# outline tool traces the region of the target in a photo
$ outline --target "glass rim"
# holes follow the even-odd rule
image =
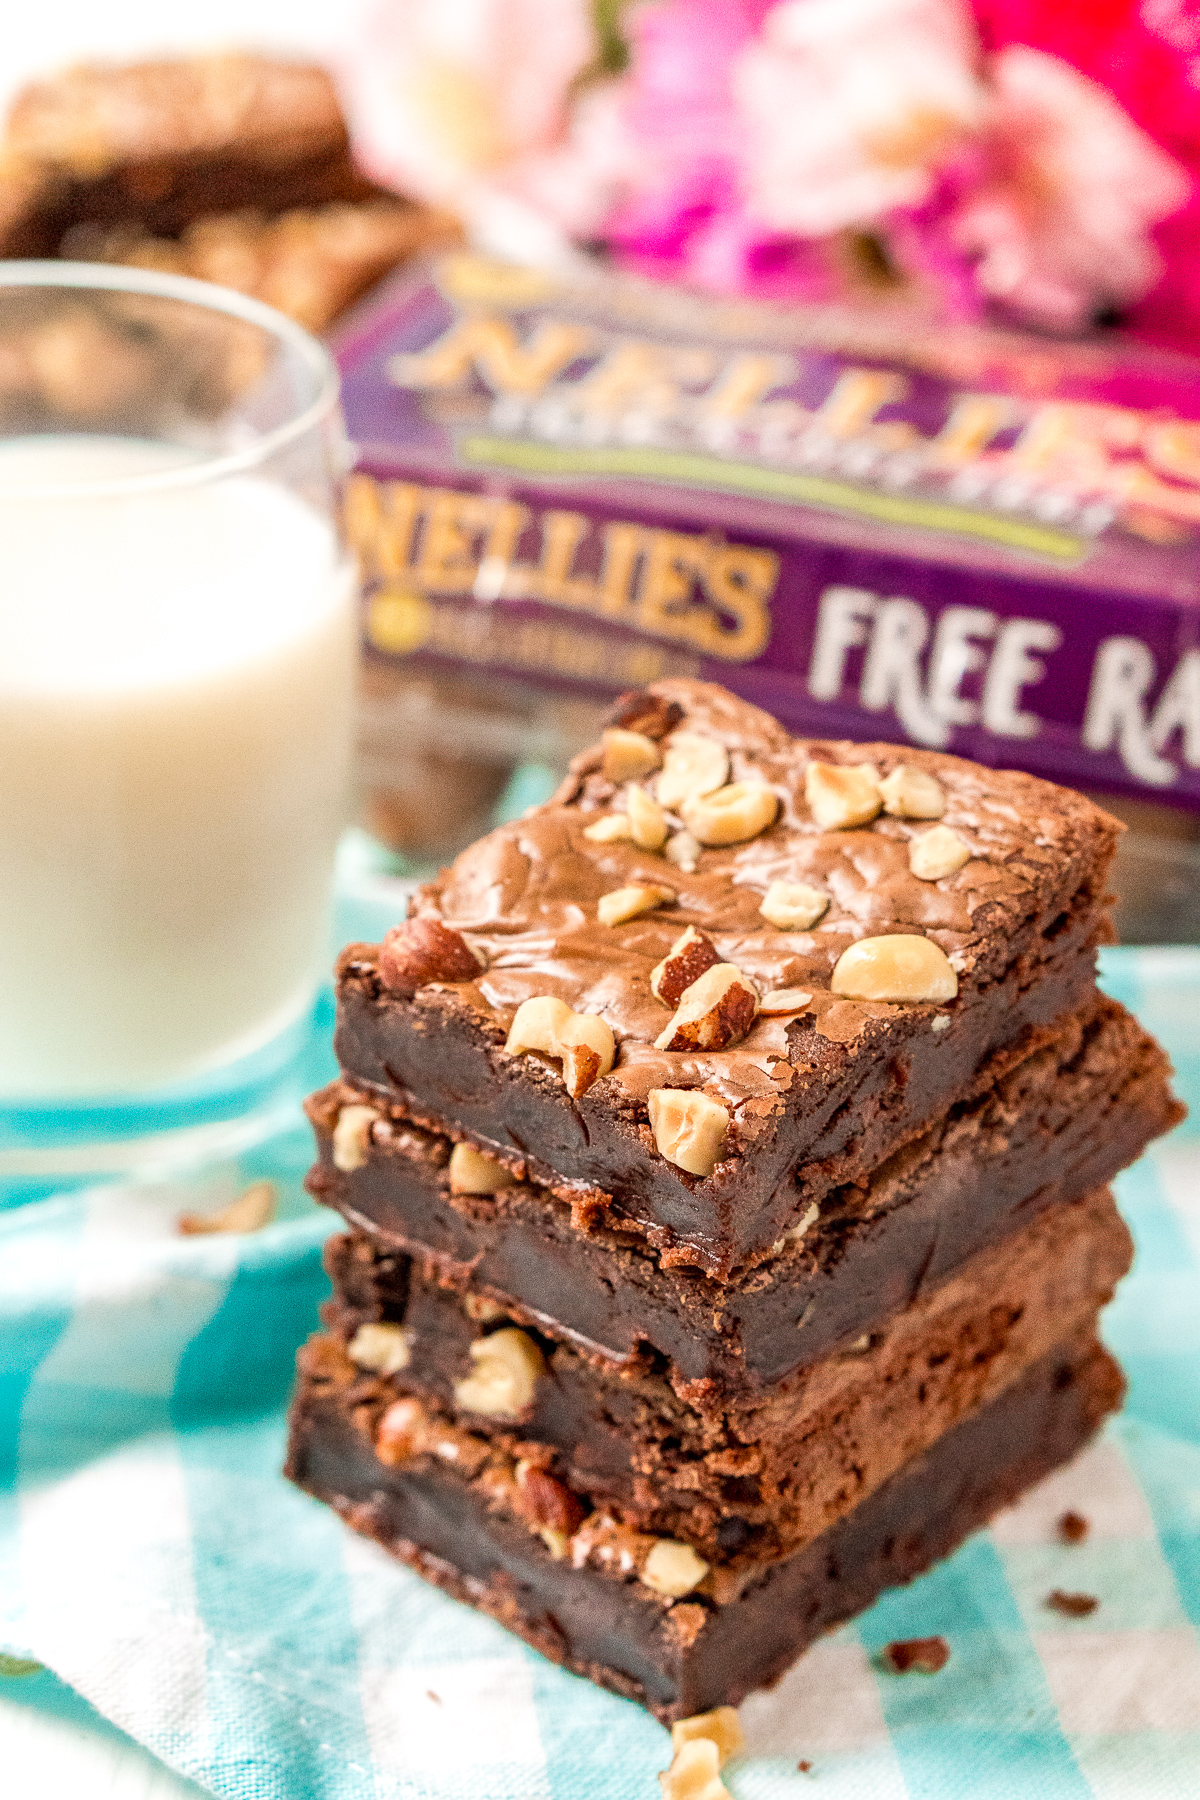
[[[258,435],[252,444],[156,473],[84,480],[5,483],[0,476],[0,497],[90,498],[171,490],[204,484],[253,469],[320,427],[337,407],[340,391],[340,375],[332,355],[314,336],[290,317],[261,301],[216,284],[189,277],[128,266],[46,259],[42,260],[0,260],[0,289],[40,288],[110,290],[177,300],[257,326],[295,353],[315,381],[315,395],[294,418]]]

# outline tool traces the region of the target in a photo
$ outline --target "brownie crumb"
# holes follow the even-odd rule
[[[810,1760],[802,1759],[797,1763],[797,1768],[799,1772],[807,1773],[811,1771],[813,1765]]]
[[[950,1657],[950,1650],[943,1636],[894,1641],[885,1646],[882,1657],[885,1667],[898,1674],[915,1671],[932,1675],[944,1668]]]
[[[1083,1515],[1071,1509],[1062,1514],[1057,1523],[1058,1534],[1062,1541],[1069,1544],[1081,1543],[1087,1536],[1090,1528],[1089,1520]]]
[[[428,1698],[436,1704],[442,1705],[441,1697],[434,1691],[430,1689],[425,1691]]]
[[[1046,1607],[1069,1617],[1084,1617],[1090,1615],[1099,1605],[1098,1598],[1082,1593],[1068,1593],[1057,1589],[1052,1591],[1045,1601]]]

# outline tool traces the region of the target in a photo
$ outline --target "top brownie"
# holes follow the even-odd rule
[[[346,1073],[408,1111],[573,1200],[577,1221],[641,1231],[666,1263],[691,1264],[720,1279],[768,1254],[822,1188],[859,1179],[979,1084],[984,1063],[1085,1001],[1094,984],[1094,947],[1108,935],[1104,885],[1119,825],[1082,796],[1037,779],[907,747],[794,739],[766,714],[708,683],[668,680],[625,699],[601,744],[583,754],[552,801],[482,839],[415,897],[409,920],[377,946],[352,945],[340,958],[337,1054]],[[353,1119],[341,1147],[353,1167]]]

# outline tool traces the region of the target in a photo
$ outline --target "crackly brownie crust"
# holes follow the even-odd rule
[[[337,1289],[325,1320],[347,1344],[364,1321],[381,1319],[404,1326],[410,1360],[383,1385],[384,1397],[415,1394],[449,1420],[511,1447],[525,1438],[553,1447],[561,1480],[640,1531],[686,1541],[710,1561],[724,1557],[738,1565],[791,1553],[820,1534],[966,1414],[987,1403],[1067,1332],[1090,1324],[1132,1259],[1129,1235],[1107,1190],[1058,1205],[963,1265],[959,1272],[859,1344],[816,1361],[751,1405],[702,1414],[680,1401],[654,1367],[619,1372],[547,1337],[541,1343],[547,1366],[520,1418],[480,1416],[455,1391],[472,1372],[471,1344],[511,1322],[502,1317],[481,1324],[459,1297],[378,1252],[367,1239],[333,1241],[329,1263]]]
[[[821,1634],[865,1608],[887,1587],[910,1581],[1033,1483],[1073,1456],[1120,1401],[1123,1381],[1113,1360],[1089,1332],[1060,1343],[994,1400],[962,1421],[803,1551],[766,1567],[726,1605],[705,1594],[670,1601],[628,1575],[555,1557],[523,1523],[489,1501],[487,1493],[434,1457],[395,1468],[378,1461],[340,1359],[331,1373],[327,1360],[302,1353],[300,1386],[292,1411],[287,1472],[296,1483],[335,1507],[354,1529],[372,1538],[443,1590],[489,1614],[556,1662],[647,1707],[666,1723],[741,1698],[775,1679]]]
[[[781,800],[778,821],[747,843],[703,850],[691,874],[628,841],[596,843],[583,835],[618,795],[588,752],[556,800],[483,839],[416,897],[414,913],[457,928],[488,961],[476,980],[428,981],[408,997],[387,990],[373,948],[353,945],[340,959],[337,1056],[348,1077],[398,1100],[418,1123],[454,1128],[548,1182],[554,1177],[613,1200],[623,1223],[641,1231],[664,1258],[721,1276],[769,1248],[789,1222],[796,1179],[855,1180],[974,1088],[989,1057],[1086,1003],[1094,985],[1094,946],[1108,935],[1104,885],[1119,826],[1085,798],[1023,774],[990,770],[941,754],[891,746],[793,740],[768,716],[709,684],[671,680],[647,690],[654,701],[679,713],[662,744],[680,730],[721,742],[729,752],[731,780],[765,780]],[[790,1018],[760,1015],[745,1040],[728,1050],[660,1051],[653,1043],[669,1015],[650,991],[650,973],[690,923],[761,987],[812,991],[806,1010]],[[903,763],[933,773],[946,795],[944,819],[974,853],[958,872],[933,882],[909,871],[909,843],[922,825],[884,815],[855,830],[820,830],[804,799],[805,770],[813,759],[844,765],[870,762],[882,777]],[[830,977],[840,954],[858,938],[922,934],[948,955],[959,972],[959,996],[948,1006],[855,1001],[832,994]],[[606,1018],[619,1044],[615,1067],[573,1101],[554,1062],[503,1048],[517,1006],[544,993]],[[646,1117],[649,1092],[672,1087],[703,1089],[733,1117],[724,1158],[707,1177],[688,1174],[659,1155]],[[776,879],[815,884],[833,896],[826,915],[806,933],[768,926],[758,907]],[[678,902],[610,928],[596,922],[602,895],[634,883],[669,884]]]
[[[340,1108],[369,1098],[345,1083],[333,1083],[309,1102],[321,1158],[307,1180],[311,1191],[381,1245],[415,1255],[440,1282],[501,1303],[516,1320],[563,1335],[619,1364],[657,1358],[678,1396],[702,1410],[742,1400],[871,1329],[939,1284],[966,1259],[1047,1206],[1104,1184],[1182,1114],[1168,1087],[1169,1064],[1159,1047],[1118,1003],[1098,997],[973,1101],[960,1106],[874,1171],[868,1184],[826,1191],[802,1235],[757,1266],[720,1285],[690,1269],[662,1267],[640,1240],[605,1229],[590,1212],[577,1229],[567,1200],[527,1183],[484,1196],[453,1194],[447,1174],[450,1142],[389,1113],[375,1126],[361,1167],[345,1173],[332,1164],[331,1126]],[[816,1193],[797,1190],[797,1218],[809,1217]]]

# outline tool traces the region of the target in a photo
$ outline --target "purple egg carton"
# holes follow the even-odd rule
[[[364,634],[369,655],[443,668],[460,666],[600,698],[665,674],[719,680],[804,734],[901,739],[1078,785],[1200,809],[1200,361],[1150,351],[1113,336],[1061,343],[973,325],[946,325],[895,307],[779,309],[588,270],[549,276],[460,252],[386,288],[349,325],[338,342],[346,417],[359,457],[348,495],[348,525],[365,571]]]

